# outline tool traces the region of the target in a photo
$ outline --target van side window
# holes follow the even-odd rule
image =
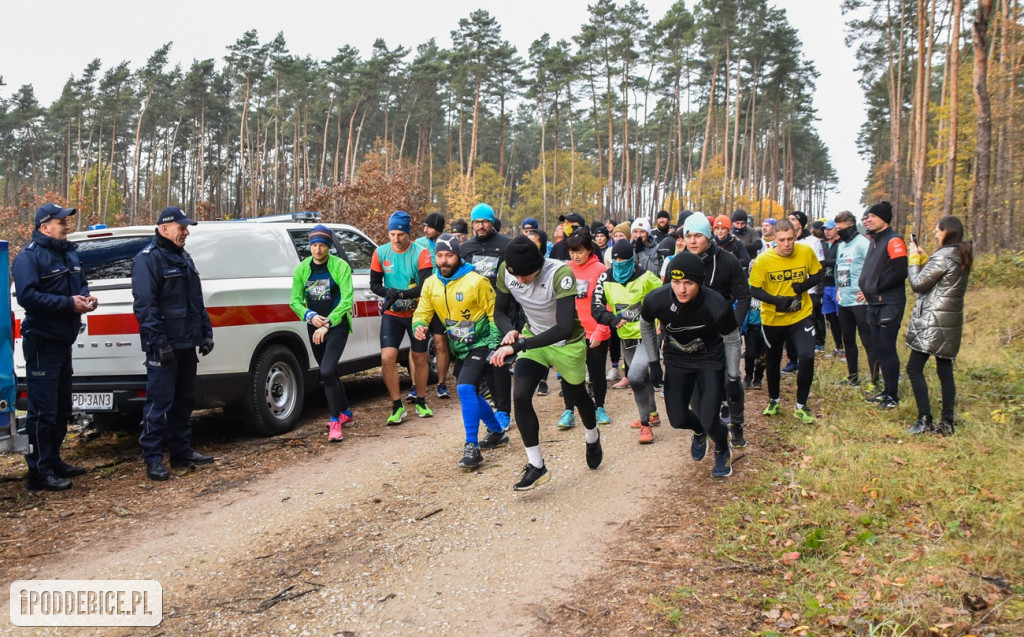
[[[301,261],[311,256],[308,239],[309,230],[290,230],[289,233],[300,261]],[[338,255],[337,249],[333,244],[329,249],[330,254]]]
[[[134,257],[152,241],[153,235],[139,237],[118,237],[77,242],[77,251],[85,278],[89,281],[93,281],[131,277],[131,270]]]
[[[369,274],[373,254],[377,247],[362,235],[346,230],[337,230],[334,235],[347,255],[347,261],[355,274]]]

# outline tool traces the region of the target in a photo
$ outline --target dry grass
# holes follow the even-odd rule
[[[901,383],[902,406],[895,412],[880,412],[863,401],[860,389],[844,387],[845,365],[834,359],[817,360],[812,401],[819,416],[818,425],[807,427],[790,418],[777,417],[782,449],[775,464],[744,483],[744,494],[718,512],[709,525],[720,530],[719,543],[710,549],[719,557],[760,567],[761,574],[751,576],[744,603],[762,608],[762,621],[755,634],[993,635],[1024,634],[1024,474],[1021,463],[1024,383],[1024,319],[1016,311],[1024,295],[1019,289],[972,289],[964,345],[956,368],[959,426],[955,437],[909,436],[904,432],[917,415],[908,383]],[[668,592],[659,602],[667,618],[673,617],[679,607]],[[939,397],[933,364],[926,368],[935,404]]]

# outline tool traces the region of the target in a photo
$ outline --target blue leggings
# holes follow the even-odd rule
[[[498,432],[503,431],[489,404],[478,394],[478,386],[486,375],[489,386],[493,387],[494,368],[486,360],[491,351],[487,348],[482,347],[471,350],[464,359],[456,362],[457,390],[460,400],[467,443],[478,444],[479,424],[482,420],[489,431]]]

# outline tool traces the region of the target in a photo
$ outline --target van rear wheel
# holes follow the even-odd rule
[[[246,398],[246,410],[249,416],[245,427],[257,435],[270,436],[282,434],[292,430],[297,422],[302,412],[304,396],[304,382],[299,363],[293,352],[284,345],[271,345],[260,353],[251,371],[248,396]]]

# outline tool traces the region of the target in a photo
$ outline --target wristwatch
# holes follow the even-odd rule
[[[526,340],[524,337],[520,337],[512,344],[512,348],[515,353],[520,353],[526,349],[525,344]]]

